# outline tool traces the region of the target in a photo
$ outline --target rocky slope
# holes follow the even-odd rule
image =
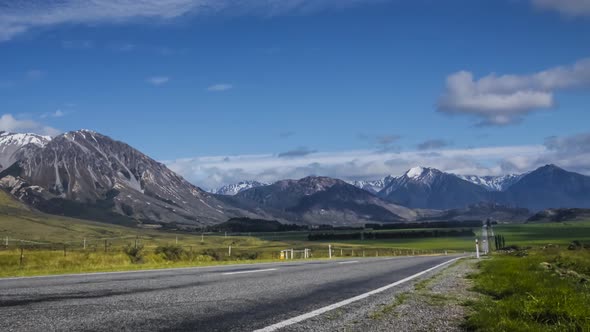
[[[530,209],[530,210],[535,211],[551,208],[590,208],[590,177],[573,172],[569,172],[554,165],[547,165],[527,174],[521,179],[510,187],[500,199],[509,204]]]
[[[189,183],[162,164],[150,158],[128,145],[92,131],[81,130],[60,135],[43,145],[27,144],[21,159],[0,174],[0,184],[17,198],[45,212],[116,222],[135,221],[133,222],[167,225],[173,224],[182,227],[205,225],[224,221],[234,216],[243,215],[243,211],[239,211]]]
[[[411,208],[438,209],[442,210],[447,209],[463,208],[471,204],[488,201],[491,199],[487,189],[459,178],[454,175],[442,172],[434,168],[416,167],[409,170],[403,175],[397,178],[379,193],[379,196],[393,203]]]

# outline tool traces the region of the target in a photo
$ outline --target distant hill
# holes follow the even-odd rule
[[[558,222],[565,221],[586,220],[590,220],[590,209],[584,209],[573,208],[569,209],[549,209],[541,211],[530,217],[527,221],[534,222]]]

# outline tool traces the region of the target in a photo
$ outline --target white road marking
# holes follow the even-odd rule
[[[342,262],[338,262],[338,264],[346,264],[357,263],[360,261],[346,261]]]
[[[416,278],[427,273],[452,262],[464,257],[458,257],[445,262],[423,271],[393,283],[366,293],[324,307],[292,318],[269,326],[261,329],[256,330],[253,332],[271,332],[303,321],[320,315],[327,312],[344,306],[363,299],[375,294],[380,293],[391,288],[399,285]]]
[[[255,273],[273,271],[277,270],[276,268],[272,268],[270,269],[250,270],[246,271],[230,272],[222,273],[222,275],[233,275],[238,274]]]

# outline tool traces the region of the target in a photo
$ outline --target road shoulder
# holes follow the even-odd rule
[[[363,300],[329,312],[297,324],[284,328],[279,331],[345,331],[349,332],[360,331],[364,332],[383,331],[461,331],[460,326],[470,309],[463,305],[477,298],[477,294],[470,291],[471,281],[465,277],[475,271],[475,261],[471,259],[463,259],[448,266],[429,273],[415,280],[406,283],[380,294],[375,295]]]

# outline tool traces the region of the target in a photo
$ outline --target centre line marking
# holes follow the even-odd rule
[[[342,262],[338,262],[338,264],[346,264],[357,263],[360,261],[346,261]]]
[[[418,273],[393,283],[366,293],[324,307],[299,316],[297,316],[261,329],[256,330],[253,332],[271,332],[303,321],[320,315],[324,313],[344,306],[366,298],[370,296],[384,291],[404,283],[427,273],[464,257],[459,257],[447,261]]]
[[[270,269],[252,270],[245,271],[231,272],[222,273],[222,275],[231,275],[238,274],[255,273],[273,271],[277,270],[276,268],[272,268]]]

